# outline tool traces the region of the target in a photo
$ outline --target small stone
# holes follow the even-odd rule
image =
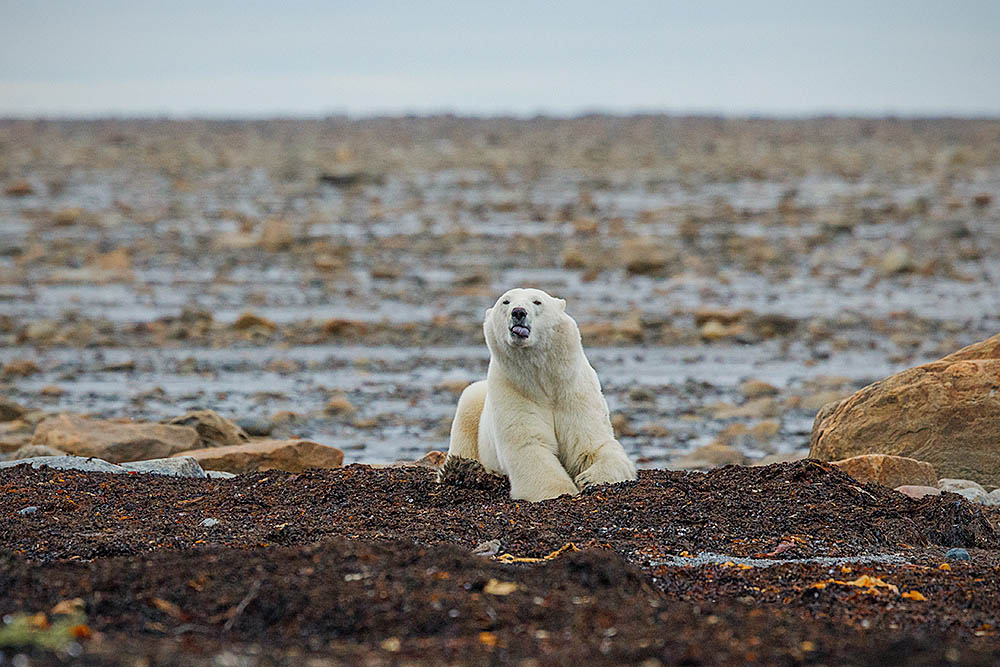
[[[902,246],[897,246],[885,254],[879,264],[879,272],[886,276],[899,274],[913,270],[915,265],[914,261],[908,249]]]
[[[952,560],[969,561],[971,558],[967,550],[963,548],[953,548],[946,551],[945,558],[948,560]]]
[[[233,324],[233,328],[237,330],[244,331],[253,329],[258,330],[263,330],[269,333],[274,332],[278,327],[276,323],[264,317],[249,312],[245,312],[237,318]]]
[[[16,512],[20,515],[24,516],[29,515],[34,513],[38,510],[38,506],[28,506],[21,509]]]
[[[236,445],[243,444],[249,440],[248,434],[236,424],[230,420],[223,417],[213,410],[194,410],[164,422],[173,425],[193,427],[198,433],[200,438],[198,448]]]
[[[8,377],[24,377],[42,372],[37,364],[30,360],[13,360],[3,366],[0,371],[0,375]]]
[[[336,415],[350,415],[355,413],[356,409],[346,396],[339,394],[330,398],[325,407],[325,411],[329,414]]]
[[[25,414],[25,409],[16,402],[0,397],[0,422],[8,422],[20,419]]]
[[[264,437],[271,435],[273,429],[273,425],[269,420],[254,418],[241,419],[237,421],[237,425],[249,436]]]
[[[903,486],[896,487],[895,490],[906,495],[912,499],[918,500],[926,496],[938,496],[941,494],[941,490],[935,487],[918,485],[901,485]]]
[[[217,470],[209,470],[204,472],[206,472],[206,476],[211,479],[228,479],[236,477],[236,474],[229,472]]]
[[[201,527],[209,528],[213,527],[219,524],[221,522],[215,518],[204,518],[200,523]]]
[[[740,384],[739,389],[744,398],[749,399],[753,399],[777,395],[780,392],[778,388],[766,382],[755,379],[749,379]]]
[[[4,191],[7,196],[16,197],[28,196],[34,193],[34,190],[30,182],[25,179],[21,179],[12,182],[6,186]]]

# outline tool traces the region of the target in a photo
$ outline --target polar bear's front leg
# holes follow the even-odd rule
[[[527,500],[533,502],[557,497],[566,494],[576,494],[579,490],[563,467],[557,455],[558,449],[551,423],[529,410],[507,412],[505,416],[496,416],[494,423],[494,432],[497,453],[502,467],[510,480],[511,498]]]
[[[637,478],[636,470],[621,444],[615,439],[606,404],[600,394],[578,397],[575,405],[584,406],[578,411],[562,411],[556,414],[555,424],[563,447],[562,457],[570,474],[580,489],[596,485],[616,483]]]

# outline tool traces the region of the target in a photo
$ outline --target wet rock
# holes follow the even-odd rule
[[[739,406],[734,406],[726,404],[715,405],[714,414],[715,418],[720,419],[745,418],[759,419],[775,417],[781,413],[781,406],[775,398],[758,398],[747,402]]]
[[[941,490],[935,486],[904,485],[896,487],[895,490],[915,500],[918,500],[928,495],[936,496],[941,494]]]
[[[748,379],[740,384],[739,389],[744,398],[749,399],[753,399],[777,395],[780,392],[778,388],[766,382],[755,379]]]
[[[53,320],[44,319],[34,321],[27,324],[23,330],[22,337],[26,342],[39,343],[47,342],[55,338],[59,333],[59,324]]]
[[[62,470],[75,470],[85,472],[105,472],[121,474],[127,472],[124,468],[101,459],[96,458],[65,455],[63,456],[50,456],[36,457],[11,461],[0,462],[0,469],[26,464],[30,465],[35,468],[45,467]]]
[[[192,450],[179,455],[193,457],[205,470],[220,470],[237,474],[259,470],[277,469],[292,472],[299,472],[311,468],[337,468],[343,464],[343,451],[308,440],[259,440],[240,445]]]
[[[37,364],[30,360],[13,360],[4,365],[0,371],[0,375],[7,377],[24,377],[42,372]]]
[[[697,448],[688,454],[674,460],[668,467],[672,469],[709,469],[726,465],[743,465],[747,464],[747,458],[733,446],[716,441]]]
[[[129,471],[175,477],[192,478],[207,478],[206,474],[196,460],[189,456],[177,456],[177,457],[154,459],[124,463],[120,466]]]
[[[24,408],[17,403],[8,399],[0,397],[0,422],[10,422],[21,419],[25,412]]]
[[[164,423],[190,427],[196,430],[200,438],[198,448],[238,445],[249,441],[249,435],[239,426],[230,420],[223,417],[213,410],[195,410],[169,420]]]
[[[197,447],[200,437],[197,431],[191,427],[137,422],[123,422],[103,420],[94,420],[73,414],[63,414],[45,419],[38,424],[31,442],[40,445],[48,445],[79,456],[98,457],[112,462],[133,461],[166,457],[176,453]]]
[[[52,217],[53,224],[57,226],[70,226],[75,224],[83,217],[83,209],[78,207],[70,207],[68,208],[64,208],[56,212]]]
[[[357,410],[347,397],[341,394],[339,394],[330,398],[325,407],[325,413],[333,415],[353,415]]]
[[[774,464],[784,463],[796,461],[806,458],[808,452],[802,451],[787,452],[771,454],[764,457],[757,461],[753,462],[753,466],[764,466]]]
[[[233,323],[233,328],[240,331],[257,330],[263,331],[267,333],[272,333],[278,328],[276,323],[268,319],[250,312],[244,312]]]
[[[634,275],[663,275],[670,261],[670,257],[664,249],[660,247],[657,238],[636,238],[624,240],[620,252],[620,261],[628,273]]]
[[[67,452],[45,445],[39,445],[29,444],[21,447],[10,453],[5,457],[7,461],[48,456],[63,456]]]
[[[239,419],[237,424],[247,435],[257,437],[265,437],[271,435],[273,429],[273,425],[269,420],[255,418]]]
[[[799,320],[794,318],[779,314],[762,314],[750,318],[747,325],[751,332],[758,337],[766,339],[783,336],[788,336],[795,332],[799,324]]]
[[[199,525],[202,527],[209,528],[217,526],[220,522],[217,518],[206,518],[201,521]]]
[[[469,379],[459,378],[455,378],[451,379],[444,379],[434,385],[434,389],[438,391],[444,391],[452,394],[456,396],[460,395],[470,383]]]
[[[915,267],[915,263],[909,250],[902,246],[897,246],[886,253],[879,262],[878,269],[882,275],[889,276],[912,271]]]
[[[19,197],[34,195],[34,188],[28,180],[24,179],[19,179],[7,184],[4,190],[5,195],[12,197]]]
[[[952,548],[946,552],[945,557],[947,560],[970,561],[970,556],[967,550],[963,548]]]
[[[28,506],[18,510],[17,513],[22,516],[25,516],[33,514],[38,510],[38,506]]]
[[[283,220],[273,219],[265,222],[262,227],[259,242],[261,247],[266,250],[272,252],[276,252],[289,249],[294,243],[295,239],[291,224]]]
[[[825,408],[817,415],[812,432],[810,456],[823,460],[838,460],[861,454],[877,453],[911,457],[930,463],[940,475],[952,478],[967,479],[992,486],[1000,486],[1000,411],[1000,334],[963,349],[938,361],[904,371],[862,389],[831,408]]]
[[[878,454],[856,456],[832,463],[837,466],[859,481],[865,483],[878,483],[891,488],[906,486],[917,486],[934,487],[937,483],[937,475],[932,465],[911,458]]]

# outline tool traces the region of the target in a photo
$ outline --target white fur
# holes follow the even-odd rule
[[[597,375],[585,356],[577,324],[565,311],[565,302],[537,289],[513,289],[504,294],[486,313],[484,331],[491,358],[486,380],[471,384],[461,395],[452,427],[449,456],[477,459],[486,469],[509,476],[512,498],[535,501],[576,493],[587,486],[636,479],[636,471],[620,443],[615,438]],[[522,340],[511,332],[511,312],[516,306],[526,309],[530,335]]]

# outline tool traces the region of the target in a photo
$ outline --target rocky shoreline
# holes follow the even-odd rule
[[[0,663],[17,665],[580,664],[993,664],[1000,617],[1000,472],[996,467],[1000,374],[1000,123],[995,120],[821,118],[797,120],[651,117],[557,119],[394,118],[224,122],[0,120]],[[482,475],[435,481],[458,393],[486,372],[481,315],[498,294],[515,285],[533,285],[568,300],[603,386],[617,436],[641,469],[638,481],[533,504],[510,501],[504,480]]]

